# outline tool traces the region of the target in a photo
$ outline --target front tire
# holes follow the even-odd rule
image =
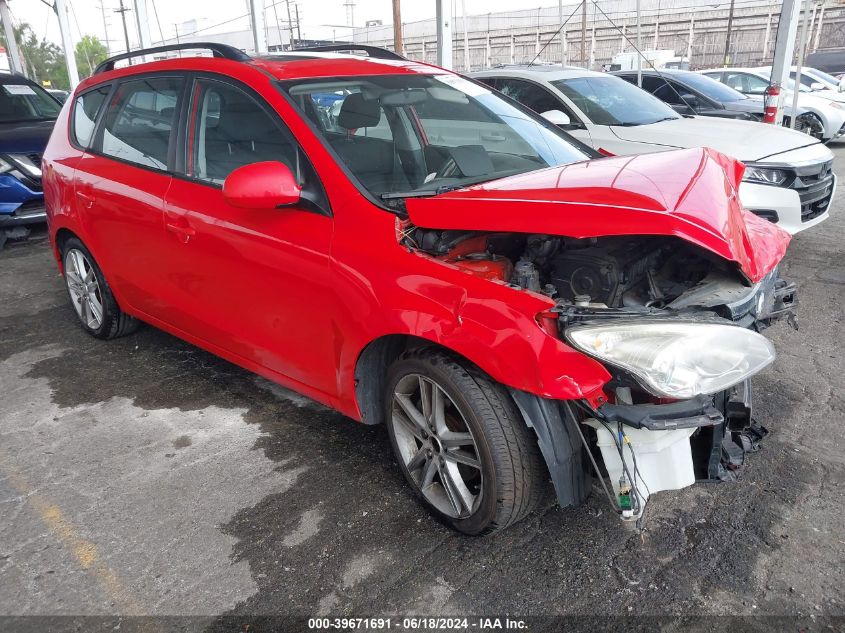
[[[469,535],[486,534],[509,526],[523,518],[535,508],[542,497],[547,477],[536,439],[524,422],[506,390],[481,372],[447,353],[430,347],[404,353],[389,369],[386,396],[387,422],[391,443],[402,472],[420,500],[435,517],[459,531]]]
[[[63,242],[61,249],[65,282],[69,298],[83,329],[94,337],[101,339],[112,339],[132,333],[139,327],[139,321],[121,311],[109,287],[101,270],[90,252],[79,239],[72,237]]]
[[[796,131],[800,131],[820,140],[823,140],[824,134],[824,125],[820,118],[815,114],[811,112],[807,112],[796,117]]]

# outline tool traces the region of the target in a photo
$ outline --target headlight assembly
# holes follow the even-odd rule
[[[783,185],[790,177],[790,173],[785,170],[773,168],[756,166],[752,164],[747,164],[743,178],[744,181],[754,182],[764,184],[779,186]]]
[[[774,346],[766,338],[755,332],[733,325],[673,321],[667,322],[616,323],[604,325],[587,325],[568,329],[565,336],[577,349],[599,360],[627,371],[640,381],[643,387],[655,395],[678,399],[687,399],[702,394],[710,394],[722,391],[754,375],[773,361],[775,357]]]

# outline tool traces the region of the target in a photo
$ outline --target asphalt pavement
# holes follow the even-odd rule
[[[597,488],[583,507],[559,509],[551,500],[528,520],[489,538],[466,538],[449,531],[416,504],[393,459],[385,429],[363,426],[151,327],[110,343],[94,340],[78,328],[44,236],[8,245],[0,254],[0,629],[25,628],[36,620],[1,616],[208,616],[181,619],[182,629],[239,630],[240,616],[389,616],[399,619],[409,615],[636,616],[649,628],[655,616],[744,615],[752,623],[764,616],[791,616],[818,628],[845,626],[845,603],[845,466],[843,431],[845,412],[845,188],[841,188],[827,222],[794,238],[781,273],[799,284],[799,331],[780,323],[767,332],[777,347],[778,360],[755,379],[755,417],[772,431],[735,483],[700,485],[652,496],[644,532],[633,531],[618,520]],[[838,146],[835,170],[845,178],[845,145]],[[712,621],[691,619],[686,625],[711,631]],[[93,619],[76,630],[95,629]]]

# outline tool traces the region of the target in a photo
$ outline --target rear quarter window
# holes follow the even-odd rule
[[[77,97],[74,101],[72,114],[71,139],[76,145],[85,149],[89,148],[92,140],[98,115],[111,89],[111,85],[106,85],[91,90]]]

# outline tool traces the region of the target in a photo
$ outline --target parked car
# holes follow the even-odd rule
[[[69,91],[58,89],[46,89],[47,92],[62,104],[64,103],[69,95]]]
[[[812,135],[826,142],[839,138],[845,131],[845,104],[838,103],[840,92],[829,91],[836,99],[820,97],[803,86],[799,91],[798,105],[806,113],[802,115],[804,121],[814,120]],[[771,69],[730,68],[732,69],[723,69],[703,70],[699,72],[736,90],[761,99],[770,82]],[[782,96],[786,107],[791,107],[794,83],[790,78],[787,85],[782,87]]]
[[[845,95],[842,94],[845,87],[845,81],[839,80],[831,75],[815,69],[803,67],[801,71],[801,81],[802,91],[807,91],[811,92],[816,96],[820,96],[840,103],[845,102]],[[797,76],[797,67],[792,67],[790,71],[790,79],[794,82]],[[763,71],[770,75],[772,67],[760,67]],[[794,88],[790,85],[790,89]]]
[[[739,191],[743,207],[794,234],[827,219],[837,182],[832,169],[833,153],[824,145],[795,131],[748,121],[680,115],[657,98],[615,76],[575,68],[559,69],[524,67],[491,70],[472,74],[475,78],[540,113],[580,140],[604,154],[625,155],[706,146],[742,160],[747,167]]]
[[[845,80],[836,77],[830,74],[815,68],[810,68],[804,67],[801,72],[808,75],[818,82],[823,84],[829,89],[841,92],[845,92]],[[794,67],[793,70],[797,70]]]
[[[46,221],[41,183],[41,156],[61,108],[60,104],[37,84],[20,75],[0,73],[0,249],[9,237],[17,238],[26,236],[29,232],[28,225]]]
[[[293,54],[254,59],[227,45],[193,43],[136,51],[138,56],[200,46],[212,49],[217,57],[176,58],[115,69],[114,57],[81,83],[60,116],[43,160],[51,243],[81,328],[101,340],[128,334],[143,320],[368,424],[385,423],[398,463],[411,488],[433,514],[463,533],[480,534],[507,527],[535,508],[550,477],[562,506],[582,503],[591,487],[586,446],[599,448],[614,485],[613,507],[625,518],[639,518],[649,493],[729,477],[761,430],[752,423],[749,379],[775,359],[774,347],[757,331],[792,311],[796,290],[777,273],[790,235],[742,209],[736,195],[744,166],[714,150],[692,149],[647,156],[593,159],[594,152],[535,113],[462,76],[363,45],[370,58],[302,49]],[[332,128],[314,107],[327,93],[344,95]]]
[[[642,88],[666,103],[680,114],[758,121],[762,121],[764,106],[762,98],[757,98],[745,95],[701,74],[689,71],[668,69],[657,71],[649,69],[642,72]],[[813,121],[802,116],[805,112],[799,108],[796,126],[799,130],[814,134],[818,133]],[[637,86],[637,72],[617,72],[613,74]],[[788,104],[785,108],[785,120],[787,125],[794,114]]]

